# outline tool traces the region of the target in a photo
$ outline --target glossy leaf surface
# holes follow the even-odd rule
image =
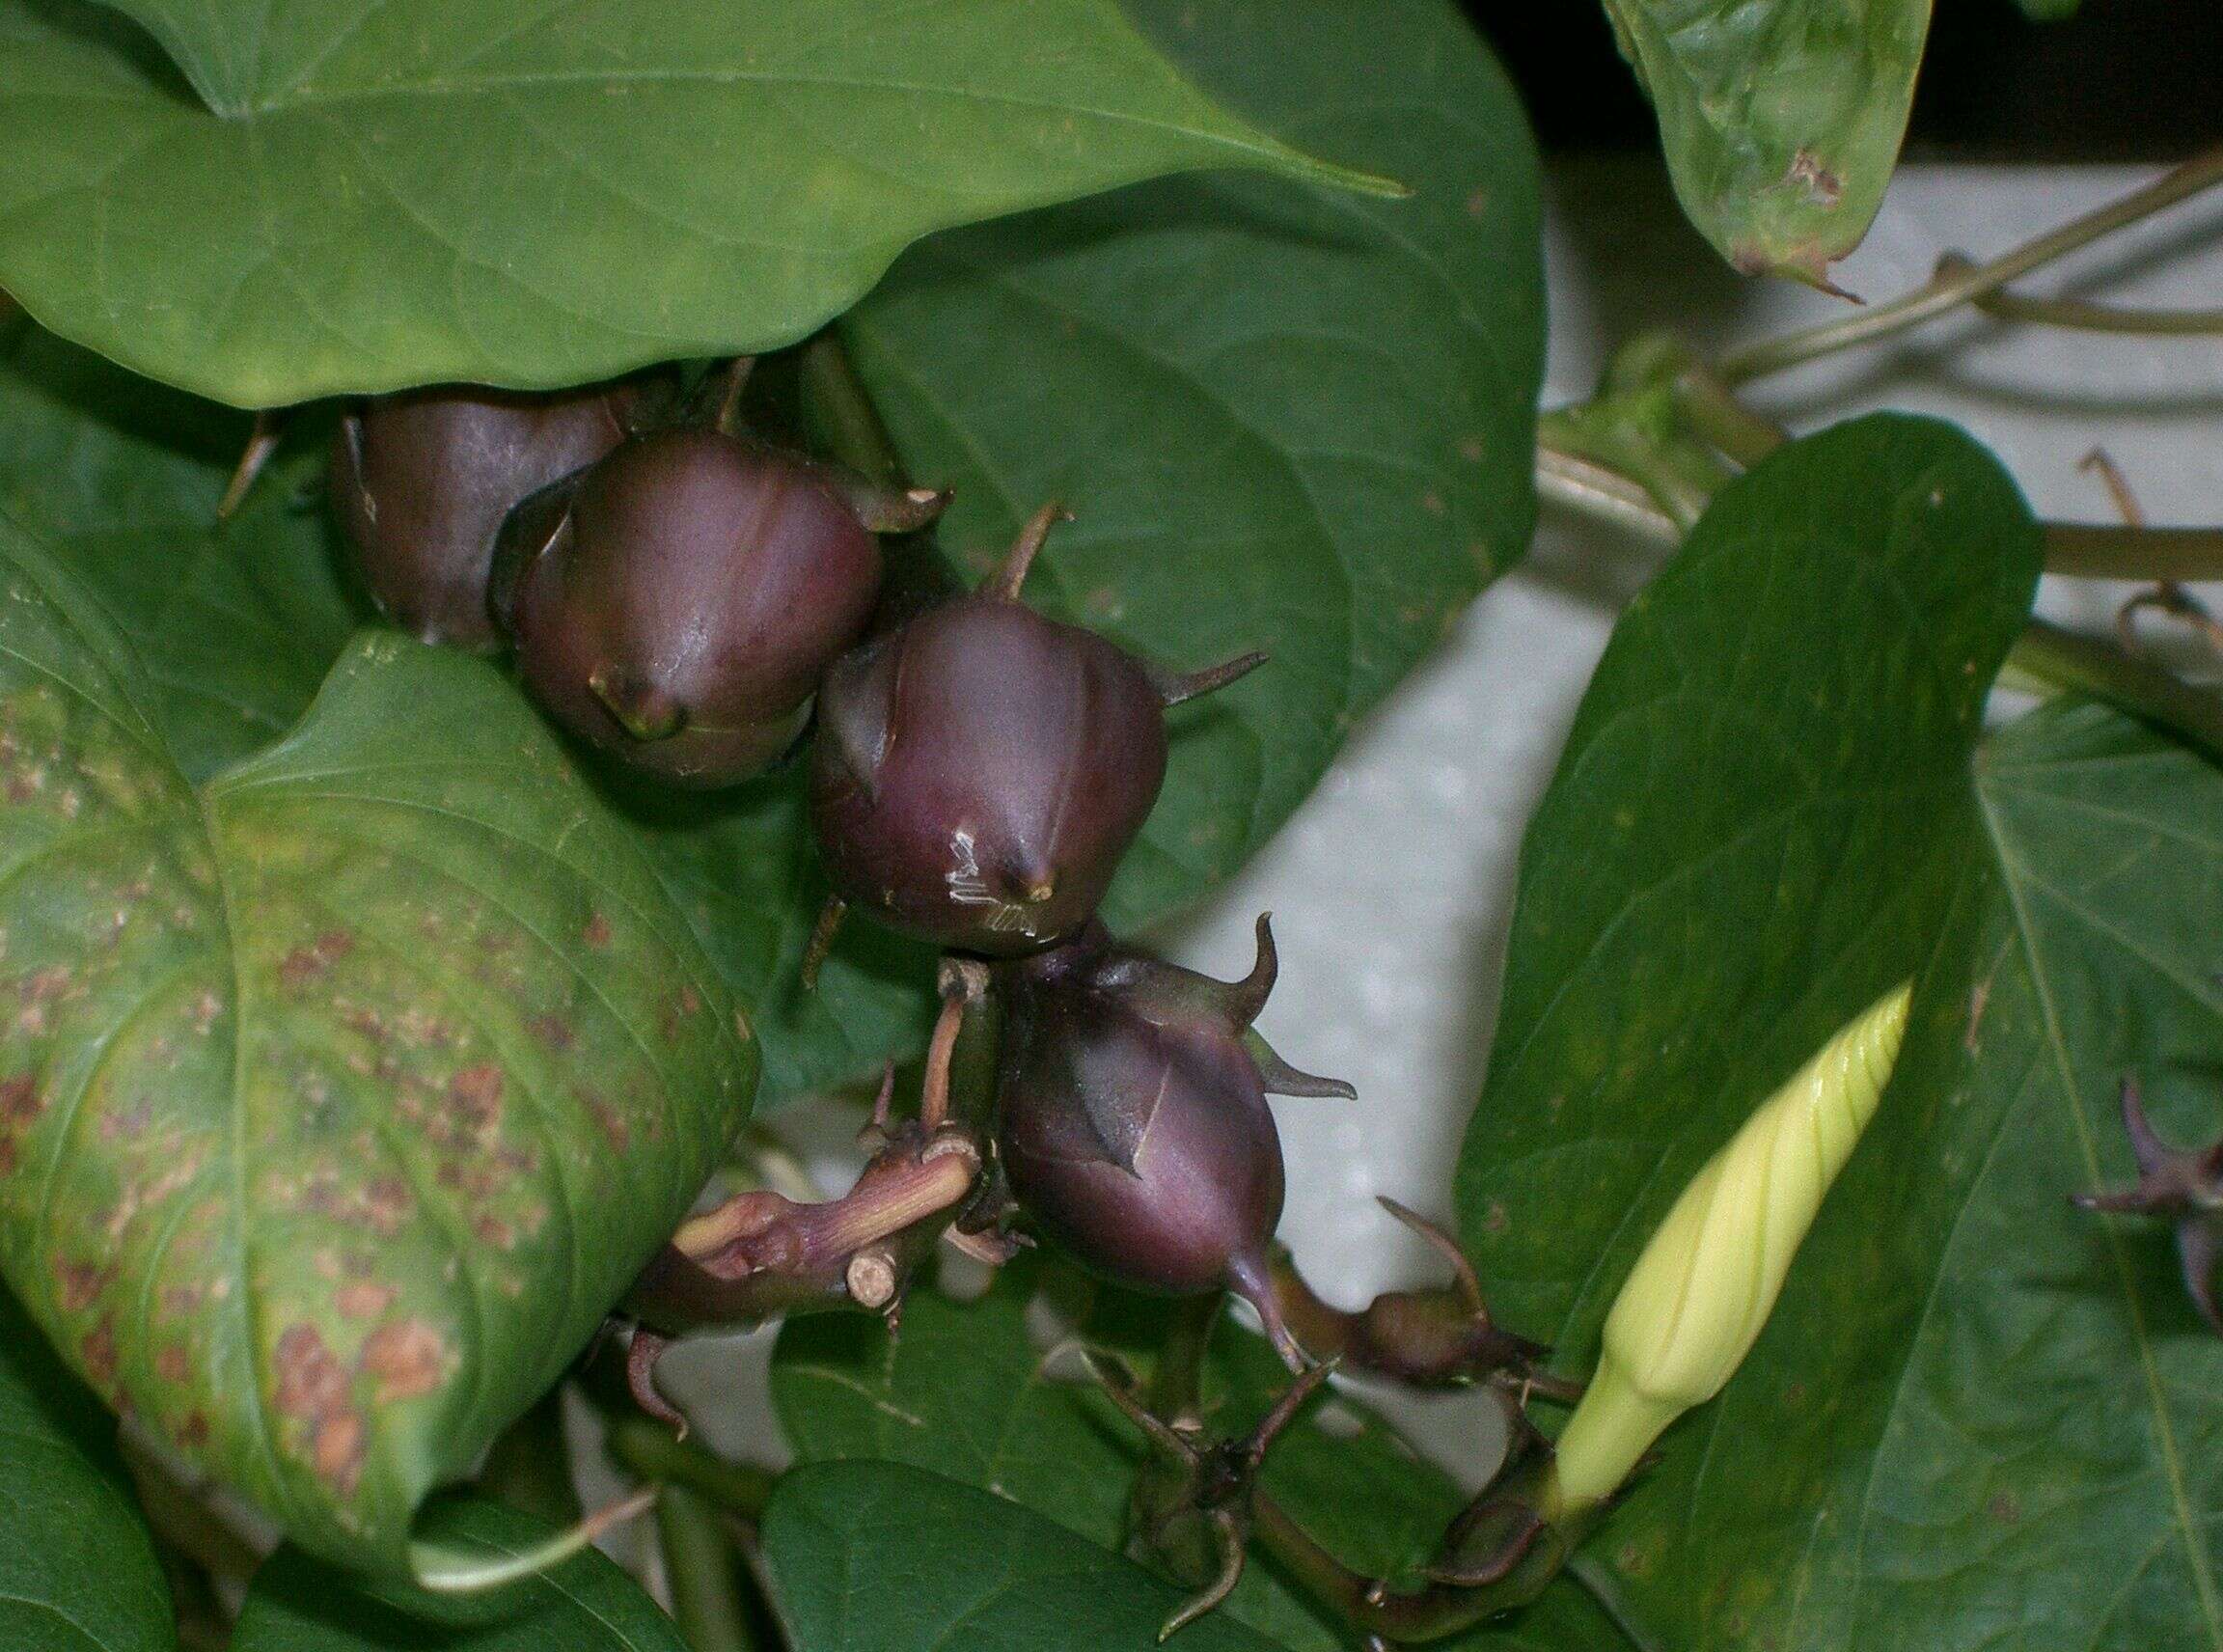
[[[1290,151],[1203,99],[1130,28],[1112,0],[970,0],[897,6],[770,0],[745,7],[670,7],[647,0],[573,0],[526,17],[502,0],[131,0],[114,12],[73,0],[10,0],[0,11],[0,282],[44,323],[151,376],[247,407],[458,379],[543,389],[590,381],[660,359],[755,351],[792,343],[856,301],[906,244],[929,232],[1192,167],[1252,166],[1342,184],[1364,181]]]

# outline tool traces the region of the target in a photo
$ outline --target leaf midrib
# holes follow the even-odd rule
[[[2100,1221],[2118,1278],[2154,1423],[2155,1442],[2210,1645],[2223,1650],[2223,1606],[2186,1489],[2182,1462],[2154,1353],[2153,1343],[2135,1290],[2135,1275],[2123,1246],[2120,1222],[2102,1213]],[[2045,1025],[2045,1040],[2074,1126],[2089,1186],[2098,1186],[2103,1179],[2091,1120],[2080,1097],[2050,980],[2042,964],[2035,924],[2024,898],[2024,872],[1981,776],[1973,789],[2008,897],[2016,938],[2019,942]]]
[[[976,104],[1095,121],[1158,132],[1201,145],[1231,150],[1275,165],[1304,164],[1303,157],[1271,141],[1140,113],[965,86],[714,67],[519,71],[386,82],[347,87],[290,86],[227,115],[209,111],[214,118],[234,124],[263,117],[328,112],[346,105],[387,99],[439,98],[473,99],[492,95],[536,91],[601,91],[628,85],[672,88],[737,86],[875,95]]]

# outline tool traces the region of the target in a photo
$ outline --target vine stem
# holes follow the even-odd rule
[[[1534,479],[1540,497],[1587,516],[1619,525],[1669,545],[1680,542],[1683,531],[1655,502],[1645,486],[1603,464],[1538,440]]]
[[[2042,298],[2014,293],[2002,288],[1974,297],[1971,301],[1978,310],[1997,318],[2073,330],[2154,337],[2186,337],[2223,335],[2223,309],[2174,310],[2115,306],[2066,298]],[[1939,279],[1962,274],[1976,267],[1963,254],[1948,253],[1939,258],[1935,272]]]
[[[2051,688],[2090,694],[2181,736],[2213,760],[2223,763],[2223,697],[2186,682],[2109,644],[2033,618],[2013,648],[2008,664]]]
[[[667,1486],[655,1514],[674,1621],[691,1652],[755,1652],[756,1643],[742,1584],[743,1561],[719,1505],[686,1486]]]
[[[2093,212],[2080,216],[1997,258],[1983,262],[1951,264],[1915,290],[1844,319],[1761,341],[1724,355],[1717,370],[1723,383],[1734,386],[1915,326],[1959,306],[1993,292],[2022,275],[2223,182],[2223,146],[2192,157],[2148,184]]]
[[[897,488],[907,485],[904,465],[838,334],[829,327],[802,345],[799,355],[800,379],[806,409],[821,428],[821,436],[834,458],[880,486]]]
[[[669,1428],[639,1413],[627,1411],[609,1416],[606,1448],[622,1468],[646,1483],[686,1488],[745,1520],[760,1520],[779,1475],[772,1469],[724,1458],[693,1440],[680,1440]]]
[[[2046,571],[2078,577],[2181,582],[2223,579],[2223,527],[2161,527],[2048,523],[2044,526]]]
[[[2223,762],[2223,697],[2186,682],[2105,642],[2032,618],[2011,651],[2008,664],[2045,688],[2091,694],[2179,736],[2213,759]],[[2047,570],[2091,576],[2154,577],[2161,566],[2175,570],[2166,576],[2188,579],[2223,576],[2223,531],[2082,528],[2056,524],[2045,527]],[[1671,546],[1683,537],[1672,521],[1653,504],[1642,484],[1590,459],[1552,451],[1539,443],[1536,482],[1542,496],[1596,518],[1637,529]],[[2155,559],[2132,561],[2128,555],[2152,543],[2161,548]],[[2078,560],[2065,564],[2060,559],[2065,548]]]

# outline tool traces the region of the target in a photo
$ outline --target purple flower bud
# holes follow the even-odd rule
[[[566,729],[637,768],[683,785],[712,787],[749,778],[780,756],[799,735],[825,669],[862,633],[879,590],[880,548],[835,474],[824,466],[711,429],[672,428],[633,439],[577,477],[525,502],[505,527],[494,596],[529,687]]]
[[[1182,1296],[1229,1287],[1252,1302],[1284,1351],[1294,1350],[1274,1302],[1265,1253],[1283,1203],[1283,1167],[1267,1093],[1351,1096],[1350,1087],[1290,1069],[1249,1028],[1272,987],[1276,965],[1268,921],[1260,918],[1257,963],[1245,980],[1223,983],[1119,946],[1096,926],[1072,944],[1005,967],[1006,1020],[1002,1041],[998,1145],[1013,1194],[1036,1224],[1091,1269],[1133,1288]]]
[[[495,540],[507,513],[523,498],[598,459],[625,438],[627,419],[644,393],[641,381],[631,380],[550,396],[451,387],[374,398],[343,417],[331,458],[331,492],[339,517],[355,546],[363,577],[378,606],[396,624],[432,642],[487,650],[499,641],[488,608],[488,580]]]
[[[822,856],[837,895],[894,928],[945,946],[1002,957],[1056,945],[1086,923],[1155,803],[1166,766],[1166,706],[1222,684],[1260,662],[1254,655],[1191,677],[1169,677],[1089,631],[1034,614],[1017,596],[1029,562],[1059,513],[1053,506],[1029,523],[1002,569],[972,595],[935,608],[841,660],[825,679],[814,756],[811,811]]]

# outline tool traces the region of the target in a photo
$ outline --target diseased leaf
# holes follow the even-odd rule
[[[664,358],[759,351],[793,342],[856,301],[905,245],[929,232],[1192,167],[1260,167],[1322,182],[1384,187],[1286,149],[1204,100],[1132,31],[1111,0],[943,0],[915,6],[765,0],[748,6],[673,7],[642,0],[572,0],[525,18],[502,0],[124,0],[173,61],[119,14],[74,0],[8,0],[0,8],[0,283],[46,325],[153,377],[247,407],[455,379],[544,389],[590,380]]]
[[[971,1652],[1143,1652],[1158,1645],[1158,1628],[1182,1601],[1182,1593],[1130,1562],[1011,1502],[914,1467],[863,1461],[809,1465],[782,1477],[763,1525],[765,1560],[776,1600],[799,1652],[928,1652],[959,1645]],[[1183,1632],[1184,1652],[1266,1652],[1275,1644],[1222,1613],[1214,1613]]]
[[[1142,1451],[1139,1436],[1069,1359],[1053,1365],[1052,1351],[1070,1337],[1112,1350],[1147,1372],[1166,1329],[1166,1306],[1024,1264],[1006,1268],[987,1294],[969,1304],[920,1290],[906,1304],[900,1337],[890,1337],[878,1323],[832,1315],[794,1320],[783,1329],[775,1354],[772,1391],[782,1429],[802,1462],[873,1458],[927,1468],[1025,1505],[1109,1550],[1122,1547],[1128,1494]],[[1405,1579],[1427,1556],[1463,1500],[1444,1474],[1417,1459],[1378,1417],[1346,1395],[1316,1404],[1274,1445],[1262,1483],[1307,1532],[1356,1568]],[[1263,1339],[1222,1321],[1205,1367],[1204,1410],[1216,1432],[1237,1435],[1264,1415],[1290,1378]],[[1266,1558],[1254,1556],[1225,1611],[1297,1652],[1343,1652],[1352,1632],[1313,1607]],[[1484,1644],[1486,1630],[1436,1643],[1452,1652]],[[1029,1306],[1042,1282],[1051,1287],[1030,1331]]]
[[[579,783],[538,721],[484,663],[374,632],[351,647],[292,736],[194,789],[163,742],[151,679],[106,612],[21,532],[0,521],[0,1268],[73,1365],[159,1437],[261,1502],[307,1549],[368,1566],[400,1569],[411,1513],[554,1378],[682,1214],[746,1112],[755,1067],[727,996],[632,840]]]
[[[230,1645],[230,1652],[684,1652],[687,1646],[669,1618],[623,1570],[591,1547],[546,1572],[481,1598],[459,1600],[369,1585],[289,1547],[272,1557],[257,1574]],[[446,1547],[504,1557],[528,1553],[556,1529],[535,1518],[481,1500],[435,1503],[425,1521],[426,1535]]]
[[[1533,518],[1531,469],[1543,320],[1535,158],[1514,94],[1467,23],[1441,0],[1228,0],[1210,6],[1148,0],[1128,10],[1209,91],[1288,141],[1391,173],[1416,187],[1413,200],[1386,204],[1228,174],[1166,181],[920,246],[841,325],[917,478],[957,488],[943,542],[977,575],[1044,500],[1062,499],[1077,518],[1055,533],[1027,588],[1029,601],[1183,669],[1265,647],[1272,663],[1231,689],[1175,712],[1166,793],[1113,888],[1106,919],[1120,931],[1162,920],[1245,862],[1308,792],[1350,730],[1427,652],[1480,589],[1523,554]],[[661,838],[675,889],[743,1000],[763,1008],[770,1094],[866,1072],[884,1052],[922,1043],[931,955],[853,920],[815,998],[793,988],[823,881],[796,831],[803,812],[794,782],[738,795]]]
[[[1825,287],[1828,265],[1851,251],[1866,234],[1896,163],[1928,30],[1931,0],[1605,0],[1619,41],[1654,104],[1676,193],[1691,221],[1726,260],[1746,274],[1779,274]]]
[[[8,1293],[0,1288],[0,1642],[12,1652],[167,1652],[177,1644],[169,1591],[114,1445],[115,1424],[54,1358],[41,1334]]]

